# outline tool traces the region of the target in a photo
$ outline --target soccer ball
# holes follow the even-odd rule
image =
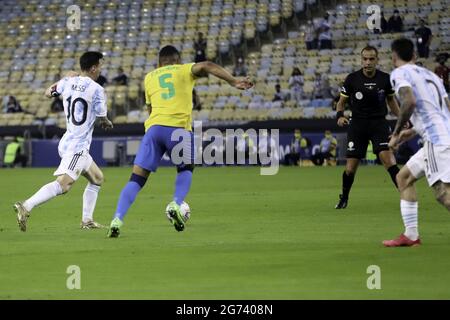
[[[188,222],[186,221],[189,220],[191,213],[191,211],[189,206],[184,200],[180,206],[181,213],[183,218],[184,222]],[[168,205],[166,208],[166,215],[170,222],[172,222],[172,218],[170,216],[168,212]]]

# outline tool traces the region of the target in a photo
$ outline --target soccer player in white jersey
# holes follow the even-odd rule
[[[96,118],[104,129],[109,129],[113,127],[112,123],[107,117],[106,97],[103,88],[95,82],[100,74],[104,56],[99,52],[86,52],[80,58],[81,76],[72,71],[65,77],[47,89],[45,95],[50,98],[55,96],[62,95],[64,103],[67,130],[59,142],[58,151],[62,161],[54,174],[56,181],[46,184],[32,196],[23,202],[15,202],[14,207],[17,214],[17,220],[20,230],[25,232],[29,215],[33,208],[57,196],[68,192],[81,174],[89,181],[83,195],[83,210],[81,228],[90,229],[103,227],[93,220],[93,214],[97,199],[98,193],[103,182],[103,176],[102,172],[93,160],[89,153],[93,129]]]
[[[389,247],[421,245],[418,229],[418,206],[415,182],[425,175],[429,185],[433,189],[437,201],[450,210],[450,112],[450,102],[441,79],[430,71],[422,67],[415,65],[414,45],[411,40],[402,38],[394,41],[392,45],[392,62],[396,68],[391,74],[392,85],[401,104],[399,117],[389,144],[391,148],[396,149],[400,144],[418,134],[423,138],[424,145],[407,163],[400,171],[397,176],[397,180],[401,199],[400,204],[402,217],[405,227],[405,232],[395,239],[383,241],[384,246]],[[402,130],[410,118],[413,128]]]

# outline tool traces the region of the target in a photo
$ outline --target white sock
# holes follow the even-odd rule
[[[62,194],[62,190],[61,186],[57,181],[53,181],[53,182],[47,184],[42,187],[31,197],[24,202],[23,205],[24,206],[26,210],[30,212],[34,207],[46,202],[47,201],[61,194]]]
[[[418,239],[419,236],[418,231],[418,202],[412,202],[404,200],[401,200],[400,204],[402,217],[404,223],[405,229],[405,236],[414,241]]]
[[[88,184],[85,189],[83,196],[83,210],[82,221],[84,222],[88,222],[89,220],[93,220],[93,214],[95,207],[98,195],[99,189],[100,191],[100,186],[89,183]]]

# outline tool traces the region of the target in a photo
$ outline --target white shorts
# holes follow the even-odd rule
[[[445,183],[450,183],[450,146],[442,146],[434,145],[426,140],[424,146],[408,161],[406,165],[416,179],[418,179],[425,175],[430,186],[434,185],[437,181],[441,181]]]
[[[91,165],[93,160],[90,154],[86,151],[82,151],[75,154],[68,154],[63,156],[59,166],[53,175],[56,176],[66,174],[72,178],[73,180],[77,180],[82,173],[88,170]]]

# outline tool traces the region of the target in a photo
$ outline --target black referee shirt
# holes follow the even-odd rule
[[[383,118],[387,115],[386,96],[395,94],[390,82],[390,77],[388,73],[377,70],[373,78],[366,77],[363,72],[363,68],[348,75],[345,80],[344,85],[341,90],[341,95],[349,98],[349,103],[352,114],[352,118],[361,118],[365,119],[376,118]]]

